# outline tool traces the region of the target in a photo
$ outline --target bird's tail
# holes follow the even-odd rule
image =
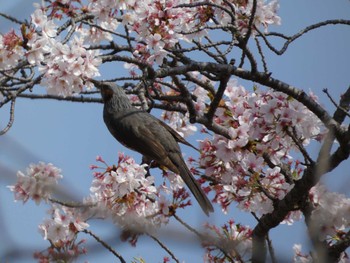
[[[181,177],[194,196],[204,212],[208,217],[209,213],[214,211],[213,207],[207,196],[188,168],[185,164],[178,167],[177,167],[179,171]]]

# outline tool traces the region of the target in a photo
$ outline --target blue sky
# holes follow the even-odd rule
[[[36,206],[30,202],[25,205],[13,202],[13,194],[4,186],[15,183],[16,170],[25,170],[29,163],[35,163],[40,160],[52,163],[63,170],[64,179],[61,186],[78,200],[88,195],[92,176],[89,165],[94,164],[96,155],[101,155],[110,164],[116,161],[118,151],[122,151],[140,160],[140,155],[127,150],[115,141],[106,129],[102,119],[102,104],[84,104],[46,100],[34,100],[18,99],[16,104],[15,123],[9,132],[0,138],[0,232],[4,233],[0,238],[0,262],[4,258],[4,254],[14,248],[23,251],[39,250],[47,247],[49,243],[43,240],[36,227],[46,216],[47,205]],[[350,83],[349,63],[350,59],[350,26],[330,26],[313,31],[295,42],[282,57],[266,52],[270,71],[274,77],[282,80],[306,91],[313,91],[327,109],[333,112],[334,108],[321,90],[327,88],[336,101]],[[349,19],[350,5],[349,0],[296,0],[292,1],[280,0],[280,14],[283,25],[275,30],[288,34],[294,34],[306,26],[323,20],[339,18]],[[144,257],[147,262],[160,262],[165,253],[148,238],[142,238],[137,249],[119,241],[118,231],[109,221],[94,222],[91,230],[102,237],[108,239],[111,245],[129,261],[134,257]],[[292,226],[281,226],[271,232],[271,236],[277,254],[290,257],[292,253],[292,245],[296,242],[307,244],[300,238],[305,232],[302,222]],[[201,251],[195,241],[186,236],[185,239],[169,239],[165,241],[182,262],[201,262]],[[3,1],[0,7],[0,12],[9,13],[24,20],[34,10],[30,1]],[[323,179],[329,183],[331,188],[348,195],[349,181],[343,171],[349,171],[349,162],[340,166],[332,176],[327,176]],[[234,208],[224,217],[216,206],[217,212],[208,220],[213,224],[221,224],[231,218],[245,225],[254,226],[254,222],[249,215],[238,213]],[[187,209],[180,216],[198,228],[207,219],[197,205],[192,209]],[[107,252],[103,250],[84,258],[92,262],[110,262],[114,258]],[[0,122],[1,128],[8,119],[8,107],[0,109]],[[7,32],[12,26],[0,18],[0,32]],[[183,229],[175,223],[171,230],[182,233]],[[27,254],[25,258],[10,262],[31,262]],[[310,147],[312,153],[317,154],[318,144]],[[183,150],[187,155],[194,154],[184,146]],[[248,89],[253,83],[240,82]],[[195,145],[197,138],[194,136],[188,139]],[[89,244],[95,244],[94,241],[89,240]]]

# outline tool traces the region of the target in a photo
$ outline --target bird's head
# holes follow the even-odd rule
[[[99,89],[102,97],[103,102],[105,103],[109,101],[113,98],[113,95],[118,93],[117,90],[117,89],[121,89],[115,83],[111,82],[104,82],[90,79],[92,80],[90,80],[95,86],[95,87]]]
[[[105,82],[94,80],[90,80],[100,91],[104,104],[108,104],[114,106],[112,107],[120,109],[125,108],[131,108],[132,106],[129,100],[122,87],[119,86],[112,82]]]

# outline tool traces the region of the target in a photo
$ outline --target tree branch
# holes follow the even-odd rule
[[[286,36],[280,33],[273,32],[266,34],[263,33],[257,29],[256,29],[259,34],[258,37],[262,37],[265,43],[269,49],[278,55],[282,55],[287,49],[290,44],[303,35],[312,30],[314,30],[324,26],[331,25],[337,25],[341,24],[346,25],[350,25],[350,20],[339,19],[336,19],[332,20],[328,20],[317,23],[309,26],[303,29],[294,35],[292,36]],[[286,41],[283,46],[280,50],[276,49],[267,39],[266,36],[274,36],[286,39]]]
[[[16,96],[20,98],[35,99],[50,99],[60,101],[78,102],[87,103],[102,103],[102,99],[99,98],[87,97],[81,95],[79,96],[66,96],[66,97],[58,95],[46,94],[20,94]]]
[[[159,244],[171,257],[174,261],[178,263],[180,262],[176,257],[173,252],[162,243],[159,239],[152,235],[148,234],[147,235]]]
[[[231,74],[228,72],[222,76],[218,90],[215,95],[215,96],[210,105],[209,108],[208,112],[205,114],[207,118],[209,123],[212,123],[213,121],[214,116],[217,109],[226,89],[228,81],[229,81],[230,77]]]
[[[126,262],[122,256],[118,253],[110,246],[96,235],[92,232],[89,230],[85,229],[81,232],[83,232],[91,236],[104,247],[120,260],[120,262],[125,263],[127,263]]]
[[[348,231],[341,240],[338,241],[335,245],[331,246],[329,250],[328,251],[328,257],[331,263],[332,262],[338,262],[341,255],[350,245],[350,231]]]
[[[6,127],[1,130],[0,131],[0,136],[5,134],[12,126],[14,121],[14,117],[15,103],[16,97],[13,97],[11,101],[10,112],[10,118],[7,125],[6,126]]]

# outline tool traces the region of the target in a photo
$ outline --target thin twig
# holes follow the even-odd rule
[[[7,14],[1,12],[0,15],[1,16],[11,21],[20,25],[24,24],[28,26],[29,26],[28,23],[27,23],[24,21],[18,20],[18,19]]]
[[[87,208],[96,207],[96,204],[86,204],[75,202],[66,202],[58,200],[53,198],[49,198],[49,202],[50,201],[53,203],[59,204],[59,205],[71,208]]]
[[[191,94],[190,93],[185,85],[179,80],[177,76],[172,76],[172,78],[176,86],[179,87],[180,91],[181,91],[181,95],[185,100],[186,105],[188,109],[190,123],[195,123],[196,121],[197,112],[194,105]]]
[[[220,57],[216,54],[212,52],[207,49],[203,48],[200,42],[198,41],[192,40],[193,43],[197,46],[199,51],[203,51],[205,53],[210,57],[216,61],[218,63],[224,63],[224,62],[221,57]],[[216,49],[215,45],[214,48]]]
[[[223,54],[217,45],[215,45],[211,39],[207,36],[205,36],[205,38],[208,42],[209,43],[212,45],[213,45],[213,47],[216,51],[218,55],[219,55],[222,60],[223,63],[227,64],[227,59],[225,55],[228,53]]]
[[[159,239],[154,236],[150,234],[147,234],[147,235],[159,244],[172,258],[175,262],[179,263],[181,261],[179,261],[171,250],[165,246],[166,245],[162,243]]]
[[[110,246],[96,235],[89,230],[85,229],[81,232],[83,232],[91,236],[98,242],[108,250],[120,260],[120,262],[125,263],[127,263],[126,262],[122,256],[118,253]]]
[[[94,27],[101,30],[102,31],[109,33],[118,37],[120,37],[126,39],[130,41],[130,40],[135,41],[135,39],[133,37],[127,36],[124,35],[111,30],[106,29],[101,26],[98,25],[90,22],[88,21],[83,21],[81,22],[92,27]]]
[[[102,101],[100,98],[96,98],[80,96],[68,96],[64,97],[59,95],[41,94],[20,94],[16,96],[20,98],[33,99],[49,99],[61,101],[77,102],[86,103],[102,103]],[[186,114],[187,110],[186,107],[177,105],[172,105],[155,103],[151,105],[154,108],[161,109],[169,111],[175,111]],[[139,103],[133,103],[134,106],[143,106]]]
[[[6,127],[0,131],[0,136],[5,134],[12,126],[14,121],[14,117],[15,103],[16,97],[12,97],[10,111],[10,118]]]
[[[30,81],[34,76],[35,74],[34,70],[31,68],[29,68],[29,69],[31,73],[30,75],[25,77],[26,78],[17,77],[13,75],[8,74],[5,70],[0,72],[2,73],[0,74],[2,74],[8,78],[8,79],[12,81],[15,80],[19,81],[22,85],[23,84]],[[16,83],[13,84],[16,85]],[[12,71],[11,73],[13,73]]]
[[[17,97],[21,94],[28,89],[31,89],[35,84],[39,83],[41,79],[43,76],[43,74],[40,75],[31,81],[27,83],[21,87],[15,90],[12,94],[12,96],[8,96],[7,98],[0,102],[0,108],[4,105],[8,103],[13,97]]]
[[[137,95],[141,104],[141,106],[142,110],[147,111],[149,110],[149,107],[145,93],[146,92],[147,84],[146,86],[145,81],[141,81],[135,88],[136,92]]]
[[[297,139],[295,132],[296,134],[295,128],[293,128],[293,132],[292,132],[287,129],[285,130],[286,134],[290,136],[300,151],[303,155],[308,164],[314,164],[314,162],[310,155],[308,153],[304,146],[303,147],[302,143],[298,137]]]
[[[185,75],[185,79],[190,81],[206,90],[207,91],[212,95],[214,96],[215,94],[215,89],[213,85],[212,85],[210,81],[203,80],[203,81],[198,78],[190,73],[190,72],[183,74]]]
[[[251,65],[251,72],[254,73],[258,70],[257,63],[255,59],[253,54],[252,53],[249,49],[247,45],[243,42],[241,41],[243,41],[241,37],[237,36],[238,42],[239,42],[238,46],[242,49],[242,52],[241,61],[238,67],[241,68],[242,68],[244,64],[244,60],[246,56],[247,57]]]
[[[191,232],[195,234],[200,238],[203,238],[203,235],[195,229],[193,228],[185,222],[175,214],[172,216],[181,224]]]
[[[257,0],[253,0],[253,5],[251,11],[251,15],[249,19],[248,27],[248,31],[245,36],[243,40],[244,41],[244,45],[248,45],[247,44],[250,38],[252,31],[253,27],[253,23],[254,21],[257,8]]]
[[[263,64],[264,72],[267,73],[268,73],[267,63],[266,62],[265,57],[260,44],[259,39],[255,37],[254,39],[256,43],[258,50],[259,53],[261,57],[261,60]]]
[[[338,19],[334,19],[336,20],[328,20],[317,23],[309,26],[303,29],[294,35],[289,37],[284,35],[280,33],[273,32],[266,34],[262,33],[258,28],[254,29],[259,33],[258,37],[262,37],[265,43],[269,49],[278,55],[282,55],[287,49],[290,44],[297,39],[308,32],[312,30],[317,29],[324,26],[331,25],[337,25],[339,24],[350,25],[350,20]],[[268,41],[267,36],[274,36],[286,39],[286,41],[283,46],[280,50],[277,49]]]
[[[234,47],[234,42],[233,40],[231,41],[220,41],[207,44],[201,44],[201,48],[205,48],[206,49],[215,47],[217,48],[220,46],[229,46],[228,49],[232,50],[233,45]],[[198,46],[197,46],[193,46],[195,47],[181,48],[165,48],[166,51],[171,52],[182,52],[180,53],[192,52],[200,49],[199,48]],[[229,53],[228,51],[225,51],[225,53],[222,53],[225,55]]]
[[[124,25],[124,29],[126,37],[127,42],[130,49],[133,54],[133,50],[134,50],[131,43],[132,40],[136,40],[134,38],[130,37],[129,30],[127,26],[128,25]],[[121,11],[121,15],[124,15],[124,13],[122,9]]]
[[[73,34],[76,30],[76,24],[74,20],[75,19],[72,19],[70,24],[71,24],[71,27],[67,35],[62,42],[62,44],[66,44],[69,40]]]
[[[344,108],[337,104],[330,94],[329,95],[328,89],[323,89],[322,91],[325,93],[335,107],[340,110],[344,112],[343,113],[349,117],[350,117],[350,115],[348,111],[350,110],[345,108]]]

